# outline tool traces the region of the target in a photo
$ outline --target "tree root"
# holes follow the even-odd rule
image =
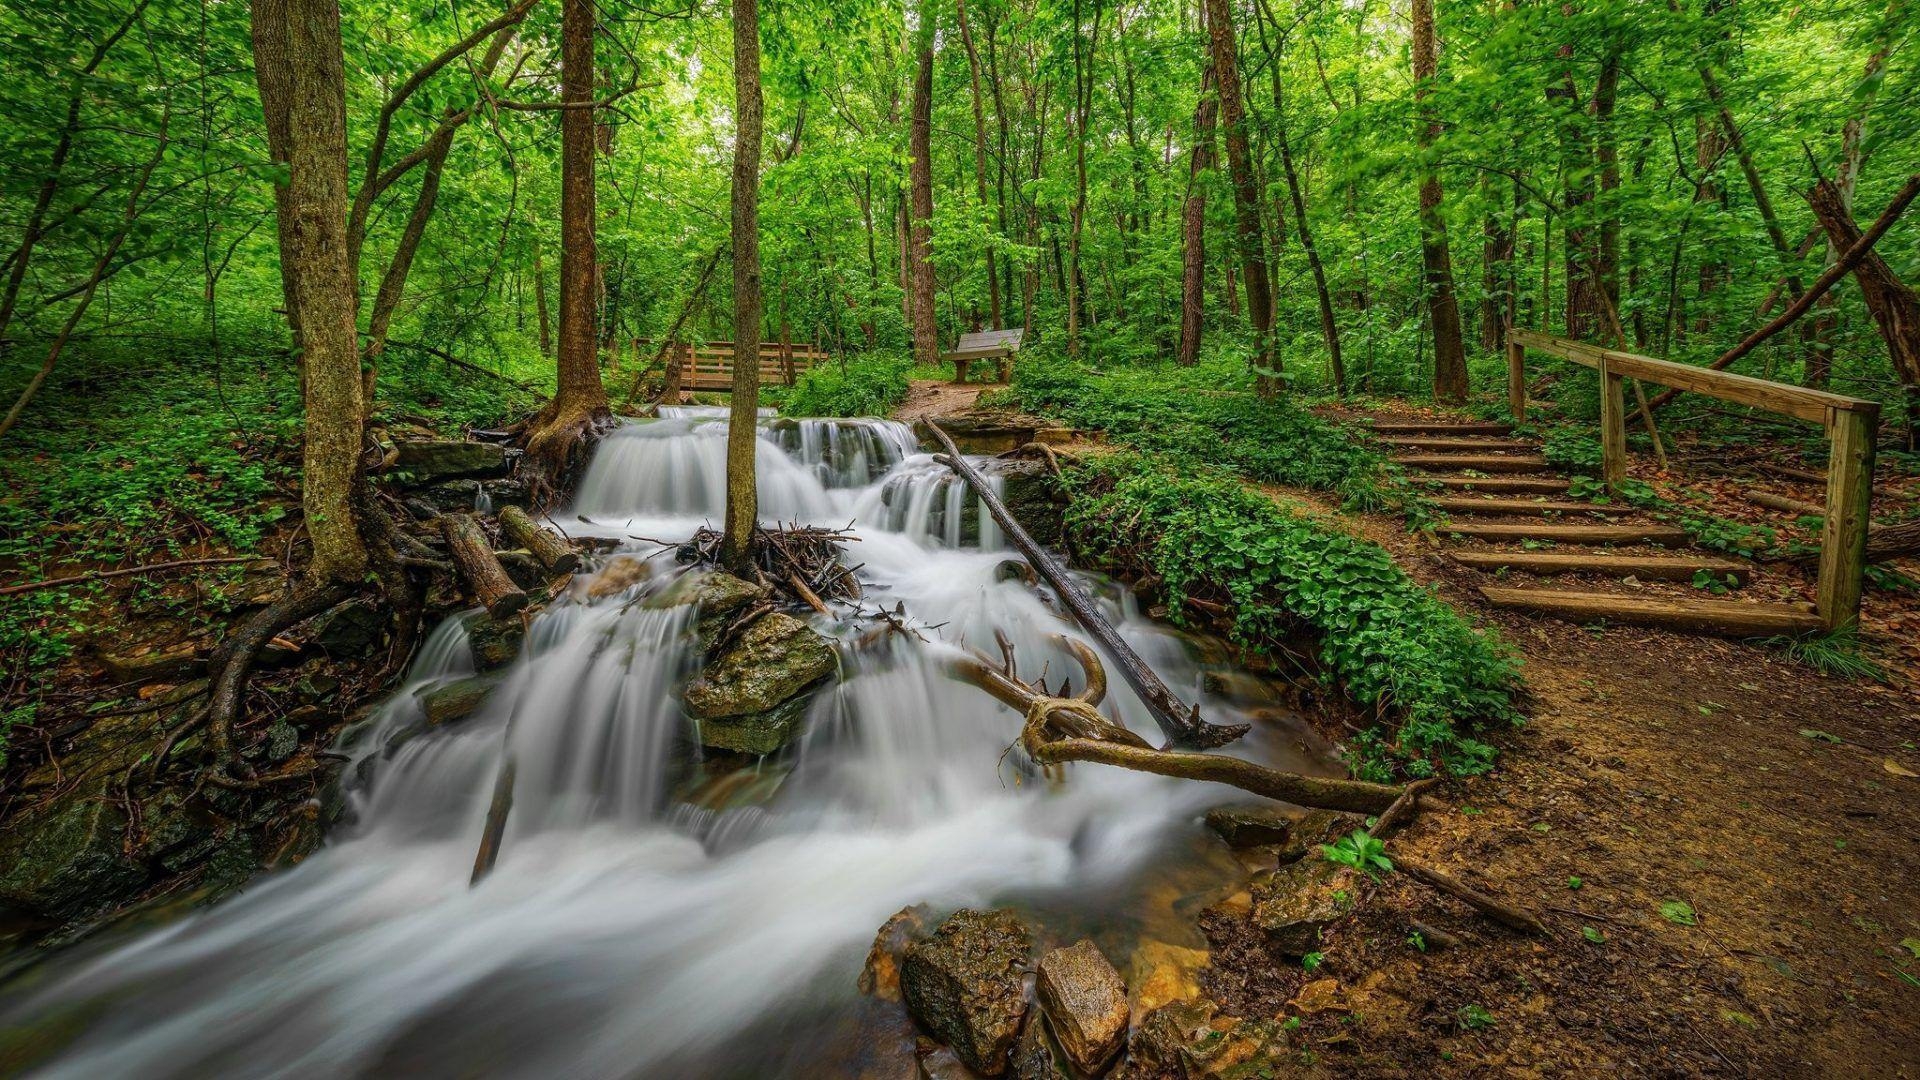
[[[557,398],[526,422],[523,429],[525,454],[519,459],[518,472],[527,485],[530,501],[538,510],[550,507],[562,499],[586,463],[593,445],[619,424],[605,404],[589,407],[560,407]]]
[[[208,667],[212,673],[208,702],[202,714],[210,728],[209,737],[218,765],[233,774],[243,769],[234,750],[232,736],[249,675],[261,649],[282,631],[351,597],[353,590],[344,584],[311,582],[298,585],[236,626],[214,654]]]

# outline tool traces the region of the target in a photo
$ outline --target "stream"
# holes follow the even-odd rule
[[[698,666],[690,610],[645,603],[685,571],[671,547],[723,515],[726,420],[722,411],[690,408],[626,425],[601,443],[571,507],[552,516],[569,533],[610,538],[652,571],[634,584],[593,600],[590,570],[536,617],[503,683],[470,719],[420,734],[420,692],[473,671],[463,618],[447,619],[417,655],[404,686],[338,748],[352,757],[348,815],[318,853],[206,912],[78,950],[46,963],[0,1018],[74,1033],[36,1075],[57,1077],[462,1076],[531,1077],[912,1076],[912,1034],[899,1005],[861,998],[855,980],[876,929],[901,907],[1018,906],[1050,937],[1092,935],[1122,971],[1143,938],[1200,948],[1193,912],[1239,886],[1238,864],[1198,823],[1205,808],[1244,800],[1223,788],[1087,765],[1070,768],[1064,785],[1021,772],[1009,752],[1021,718],[943,671],[956,642],[996,654],[995,629],[1011,638],[1023,675],[1081,676],[1051,635],[1080,633],[1030,587],[997,571],[1011,555],[975,498],[897,422],[763,419],[758,450],[761,519],[850,529],[867,607],[902,608],[926,642],[897,634],[856,650],[872,621],[813,617],[815,628],[841,642],[841,677],[813,699],[803,736],[783,754],[763,760],[701,760],[675,690]],[[1254,733],[1227,751],[1308,772],[1333,771],[1304,724],[1248,694],[1216,645],[1151,622],[1112,581],[1085,576],[1126,638],[1174,689],[1216,721],[1255,720]],[[468,880],[502,753],[518,761],[514,803],[497,868],[474,888]],[[1108,699],[1128,727],[1161,741],[1141,702],[1116,678]]]

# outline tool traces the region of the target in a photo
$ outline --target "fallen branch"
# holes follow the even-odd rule
[[[262,556],[250,555],[179,560],[113,570],[98,570],[72,576],[8,586],[0,589],[0,596],[8,596],[106,579],[185,568],[269,561]]]
[[[541,392],[537,387],[459,358],[442,349],[422,343],[402,341],[389,338],[384,344],[388,347],[398,347],[414,349],[426,353],[454,366],[501,381],[524,391],[537,394]]]
[[[1476,890],[1448,874],[1396,853],[1392,858],[1395,869],[1406,874],[1416,881],[1465,903],[1503,925],[1520,932],[1541,936],[1546,935],[1546,928],[1537,916],[1524,909],[1512,906]]]
[[[476,885],[490,873],[498,858],[506,824],[512,805],[517,767],[510,748],[503,748],[502,762],[497,774],[486,820],[470,879],[470,887]]]
[[[1743,497],[1754,504],[1767,508],[1805,516],[1824,516],[1825,508],[1821,505],[1772,493],[1757,491],[1744,491]]]
[[[1095,601],[1073,580],[1063,565],[1032,539],[974,467],[967,462],[950,436],[931,419],[926,423],[948,453],[936,457],[959,475],[975,491],[1009,541],[1022,552],[1044,580],[1052,586],[1069,612],[1118,661],[1123,677],[1138,694],[1172,744],[1204,748],[1221,746],[1247,733],[1247,725],[1215,725],[1200,719],[1198,707],[1183,704],[1101,614]]]

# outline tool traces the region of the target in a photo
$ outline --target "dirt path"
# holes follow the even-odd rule
[[[1346,517],[1350,527],[1387,546],[1409,572],[1496,627],[1524,656],[1529,724],[1502,737],[1498,770],[1454,788],[1455,812],[1423,816],[1395,846],[1544,913],[1553,933],[1542,943],[1519,939],[1414,885],[1391,878],[1325,946],[1327,965],[1315,976],[1288,970],[1218,926],[1213,989],[1246,1011],[1281,1006],[1313,977],[1339,979],[1341,1008],[1311,1017],[1304,1032],[1326,1042],[1320,1060],[1340,1071],[1372,1076],[1419,1068],[1449,1075],[1603,1073],[1638,1075],[1920,1076],[1920,843],[1910,826],[1920,799],[1920,702],[1907,689],[1829,679],[1766,648],[1634,628],[1595,630],[1492,611],[1477,603],[1473,578],[1392,519]],[[1423,953],[1408,943],[1410,918],[1471,936],[1466,948]],[[1332,509],[1313,496],[1286,492],[1287,501]]]
[[[893,418],[909,423],[928,418],[939,420],[971,412],[984,391],[1000,388],[989,384],[970,383],[957,385],[948,381],[928,380],[910,381],[907,396],[892,413]]]

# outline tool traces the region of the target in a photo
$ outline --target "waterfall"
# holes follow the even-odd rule
[[[740,764],[701,760],[676,689],[699,665],[688,608],[652,604],[684,573],[671,548],[725,507],[725,411],[663,408],[661,418],[630,423],[600,443],[572,507],[553,515],[569,532],[614,540],[621,556],[647,560],[649,574],[595,598],[592,570],[532,621],[523,649],[479,711],[460,723],[423,731],[420,695],[473,672],[465,614],[443,622],[420,652],[403,687],[340,744],[353,779],[350,817],[309,860],[195,916],[53,962],[0,1018],[9,1026],[86,1015],[84,1028],[41,1072],[52,1077],[488,1075],[514,1077],[817,1076],[840,1041],[865,1039],[854,981],[875,928],[901,906],[925,902],[937,909],[1018,899],[1089,920],[1108,919],[1144,866],[1195,841],[1199,811],[1231,797],[1225,789],[1082,765],[1058,788],[1019,773],[1006,754],[1021,718],[943,672],[950,650],[1008,638],[1027,676],[1079,673],[1054,636],[1080,633],[1031,588],[996,574],[1002,540],[975,497],[894,421],[760,419],[757,452],[762,520],[847,528],[870,602],[904,610],[926,641],[894,635],[884,647],[845,651],[843,676],[813,699],[804,736],[779,757]],[[1126,593],[1091,578],[1133,644],[1223,723],[1246,715],[1239,702],[1201,694],[1203,662],[1188,641],[1142,618]],[[511,752],[519,777],[500,862],[476,888],[467,883],[496,771]],[[1235,751],[1300,766],[1292,740],[1269,724]],[[1155,735],[1145,707],[1117,681],[1110,698],[1123,723]],[[844,642],[868,624],[814,616],[817,629]]]

